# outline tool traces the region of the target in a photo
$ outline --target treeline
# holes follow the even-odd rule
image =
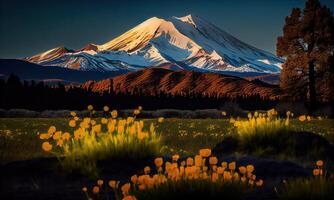
[[[29,81],[21,81],[20,78],[13,74],[6,80],[0,80],[0,90],[1,94],[0,103],[0,108],[6,109],[19,108],[39,111],[44,110],[49,110],[70,109],[81,110],[86,109],[87,105],[91,104],[100,109],[105,105],[119,109],[131,109],[141,105],[147,110],[151,110],[167,108],[174,109],[186,109],[190,110],[199,109],[219,109],[227,102],[233,102],[239,105],[241,109],[249,110],[270,109],[276,105],[277,101],[262,98],[258,95],[250,96],[240,96],[232,99],[225,97],[205,97],[199,94],[169,95],[162,93],[152,95],[142,94],[140,92],[132,93],[98,93],[78,87],[66,87],[59,83],[55,86],[48,85],[43,82]]]

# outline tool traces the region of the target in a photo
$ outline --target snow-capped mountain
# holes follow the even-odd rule
[[[184,17],[173,17],[167,20],[155,17],[149,19],[116,38],[102,45],[90,44],[77,51],[69,50],[63,47],[59,47],[26,59],[27,61],[48,66],[58,66],[82,70],[95,71],[133,71],[153,66],[172,65],[176,68],[219,72],[224,71],[278,73],[280,71],[283,60],[272,54],[256,48],[241,41],[207,21],[197,16],[188,15]]]

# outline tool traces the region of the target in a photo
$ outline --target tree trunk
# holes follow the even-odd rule
[[[310,60],[308,64],[309,78],[309,95],[310,107],[312,113],[316,107],[316,94],[315,71],[314,60]]]

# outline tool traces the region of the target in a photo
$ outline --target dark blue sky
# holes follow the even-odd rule
[[[0,0],[0,58],[16,58],[30,56],[58,46],[65,46],[71,49],[79,49],[88,43],[103,44],[145,20],[154,16],[165,18],[173,16],[183,16],[189,14],[195,14],[210,21],[219,27],[247,43],[271,52],[275,52],[276,37],[281,34],[285,16],[290,14],[292,7],[304,7],[304,0],[160,0],[66,0]],[[334,11],[334,0],[320,0]]]

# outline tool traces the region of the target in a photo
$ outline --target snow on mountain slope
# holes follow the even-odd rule
[[[173,17],[167,20],[154,17],[147,20],[116,38],[104,44],[100,45],[90,44],[80,50],[74,51],[68,50],[64,48],[56,48],[30,58],[26,58],[27,61],[43,65],[64,67],[82,70],[95,71],[117,71],[122,70],[133,71],[149,67],[165,64],[175,65],[178,68],[190,68],[194,70],[207,71],[220,71],[253,72],[277,73],[280,71],[283,60],[265,51],[258,49],[239,40],[212,24],[201,18],[196,16],[189,15],[184,17]]]

